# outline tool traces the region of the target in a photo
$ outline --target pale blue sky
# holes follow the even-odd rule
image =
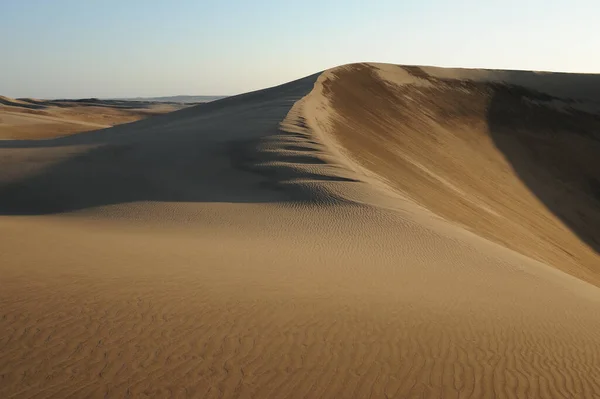
[[[61,0],[0,0],[0,95],[15,97],[119,97],[191,94],[200,95],[234,94],[286,82],[340,64],[363,61],[449,66],[589,72],[600,72],[600,2],[596,0],[375,0],[367,1],[345,0]]]

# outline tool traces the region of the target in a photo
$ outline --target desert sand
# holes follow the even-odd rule
[[[0,140],[21,139],[44,139],[111,127],[116,125],[135,121],[152,116],[165,113],[184,108],[187,104],[179,103],[166,103],[143,101],[128,101],[89,99],[79,100],[56,100],[16,99],[0,96]]]
[[[131,397],[272,398],[600,398],[600,206],[599,176],[600,76],[526,72],[448,69],[353,63],[285,84],[105,129],[45,140],[9,140],[0,142],[0,398]]]

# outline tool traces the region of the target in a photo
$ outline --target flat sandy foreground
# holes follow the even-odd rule
[[[600,398],[600,110],[600,76],[406,67],[380,64],[352,64],[278,86],[114,127],[50,140],[0,142],[0,398],[167,397],[220,398]]]

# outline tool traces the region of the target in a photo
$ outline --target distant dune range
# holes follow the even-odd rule
[[[339,67],[279,86],[199,105],[110,128],[46,140],[4,140],[0,148],[0,397],[410,398],[600,398],[600,130],[600,76],[508,71],[448,69],[380,64],[355,64]]]
[[[144,97],[124,98],[120,100],[129,101],[140,101],[151,102],[174,103],[193,104],[210,102],[222,99],[227,96],[201,95],[179,95],[177,96],[148,97]]]
[[[109,127],[119,124],[132,122],[147,117],[177,110],[188,105],[183,102],[168,102],[155,99],[143,101],[107,100],[92,99],[64,100],[14,99],[0,96],[0,140],[13,139],[37,139],[50,138]]]

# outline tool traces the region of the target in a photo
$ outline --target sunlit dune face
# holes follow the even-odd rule
[[[435,78],[417,67],[397,67],[411,75],[414,81],[402,82],[382,78],[375,67],[366,64],[337,69],[335,77],[324,82],[324,92],[335,111],[334,122],[335,137],[352,157],[387,180],[389,184],[445,218],[457,222],[475,232],[527,255],[547,262],[591,281],[599,282],[595,276],[600,260],[596,252],[600,248],[598,178],[600,145],[594,139],[600,131],[600,117],[575,108],[573,102],[503,82],[483,82]]]

